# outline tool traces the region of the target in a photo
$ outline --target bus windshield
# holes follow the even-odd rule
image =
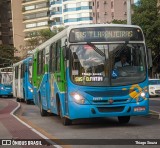
[[[70,45],[71,53],[70,71],[71,79],[74,83],[79,85],[96,86],[115,86],[128,85],[141,82],[145,80],[146,76],[146,63],[145,48],[144,44],[130,43],[126,44],[122,43],[115,44],[113,43],[109,44],[103,43],[105,44],[101,44],[95,43],[97,44],[86,44]]]
[[[6,85],[12,85],[13,76],[12,73],[6,73],[4,72],[0,74],[0,83]]]

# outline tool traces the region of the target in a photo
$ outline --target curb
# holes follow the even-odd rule
[[[152,110],[150,110],[149,115],[149,117],[153,118],[160,119],[160,113],[156,111]]]
[[[18,105],[10,114],[11,115],[20,122],[27,127],[32,131],[44,139],[52,145],[50,146],[54,146],[56,148],[62,148],[62,147],[54,142],[44,135],[42,134],[34,128],[19,118],[16,114],[19,110],[21,108],[21,104],[18,102],[17,101]]]

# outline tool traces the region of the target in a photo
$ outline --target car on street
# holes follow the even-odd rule
[[[149,79],[149,93],[150,97],[153,96],[160,96],[160,79]]]

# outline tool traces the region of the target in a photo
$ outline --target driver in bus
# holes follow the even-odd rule
[[[130,64],[127,62],[127,56],[125,54],[121,54],[120,59],[121,60],[115,63],[115,68],[127,66]]]

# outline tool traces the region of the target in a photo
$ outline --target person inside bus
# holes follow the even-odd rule
[[[120,61],[116,62],[115,64],[115,68],[128,66],[130,64],[127,62],[127,58],[125,54],[121,54],[120,57]]]

